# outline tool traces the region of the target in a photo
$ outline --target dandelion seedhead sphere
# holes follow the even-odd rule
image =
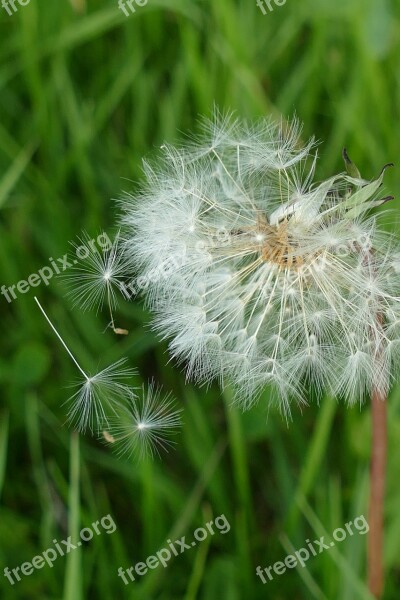
[[[144,164],[147,183],[141,195],[124,199],[125,249],[133,270],[140,275],[150,308],[155,312],[155,327],[170,341],[171,354],[186,363],[188,376],[207,383],[214,378],[234,385],[237,401],[247,408],[267,385],[273,388],[283,410],[287,412],[291,398],[304,403],[312,386],[316,393],[332,393],[352,403],[359,402],[374,389],[386,392],[391,380],[392,366],[398,356],[400,337],[400,252],[391,236],[377,228],[377,217],[370,214],[370,209],[390,199],[381,193],[384,168],[377,180],[364,180],[344,150],[346,171],[320,183],[313,183],[317,157],[313,139],[303,146],[299,144],[300,126],[295,119],[290,125],[263,120],[252,125],[226,117],[218,116],[205,125],[203,137],[182,147],[162,146],[161,158],[154,165]]]

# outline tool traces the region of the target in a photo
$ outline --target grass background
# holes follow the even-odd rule
[[[185,385],[183,374],[166,359],[165,348],[146,327],[149,318],[139,301],[122,305],[117,320],[131,332],[122,340],[103,330],[108,318],[72,310],[57,280],[8,303],[1,296],[0,419],[0,565],[15,568],[51,546],[54,537],[61,541],[110,512],[119,528],[114,534],[96,536],[90,543],[12,586],[0,572],[0,597],[13,599],[78,600],[85,598],[237,600],[243,598],[355,600],[370,598],[364,584],[366,536],[356,535],[310,561],[306,569],[292,569],[264,586],[254,573],[256,565],[267,566],[304,544],[305,538],[316,538],[367,512],[370,423],[370,407],[348,409],[329,399],[300,413],[296,408],[289,428],[275,411],[267,412],[267,393],[254,410],[244,414],[228,408],[229,400],[215,386],[208,391]],[[392,0],[289,0],[264,16],[253,0],[150,0],[127,19],[114,0],[32,0],[10,17],[0,6],[0,284],[13,285],[69,250],[69,243],[85,229],[92,235],[115,229],[116,209],[112,199],[137,188],[141,175],[141,159],[165,140],[177,141],[186,130],[196,129],[199,114],[210,114],[214,103],[245,117],[296,113],[305,124],[304,135],[316,134],[322,141],[318,176],[325,177],[342,168],[340,152],[344,144],[366,178],[375,176],[386,161],[398,162],[400,89],[400,4]],[[144,378],[153,376],[175,394],[184,411],[184,425],[176,450],[160,461],[138,463],[118,459],[93,439],[75,436],[64,426],[67,385],[77,374],[34,304],[35,291],[83,365],[92,370],[126,355]],[[386,511],[385,567],[387,574],[385,599],[397,599],[400,580],[400,492],[399,481],[400,388],[391,393],[389,412],[389,458]],[[162,567],[125,587],[116,572],[119,566],[127,567],[155,553],[169,538],[192,537],[193,530],[224,512],[232,527],[227,535],[216,535]],[[388,194],[400,190],[400,167],[387,173]],[[391,204],[398,211],[399,199]]]

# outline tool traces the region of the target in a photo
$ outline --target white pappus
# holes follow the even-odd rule
[[[172,355],[185,363],[188,376],[205,383],[215,378],[235,385],[237,403],[246,408],[253,403],[265,386],[271,386],[282,410],[288,413],[291,399],[306,403],[311,385],[317,395],[332,393],[351,403],[361,402],[373,387],[386,393],[393,376],[400,345],[400,249],[393,236],[378,228],[378,218],[369,210],[390,199],[381,190],[385,167],[375,180],[364,180],[344,150],[346,171],[321,182],[313,183],[317,158],[314,139],[302,146],[299,142],[301,127],[296,119],[289,125],[264,119],[252,125],[229,117],[217,115],[206,123],[202,137],[180,147],[162,146],[161,157],[152,165],[145,163],[146,182],[140,195],[123,198],[124,255],[132,270],[144,277],[156,271],[160,263],[171,261],[178,266],[165,277],[149,277],[146,300],[155,314],[154,326],[169,341]]]

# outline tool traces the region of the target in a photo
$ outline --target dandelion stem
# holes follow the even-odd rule
[[[375,598],[381,598],[384,584],[382,557],[383,549],[383,516],[387,446],[387,433],[386,396],[375,387],[372,393],[372,450],[370,472],[370,495],[369,518],[368,571],[368,579],[369,589]]]
[[[58,338],[69,355],[75,364],[86,380],[90,379],[89,377],[83,370],[71,352],[53,324],[43,308],[40,303],[36,295],[34,298],[38,306],[51,328]]]

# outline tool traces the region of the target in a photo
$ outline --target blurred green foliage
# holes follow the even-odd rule
[[[255,573],[256,565],[269,566],[309,539],[331,532],[367,510],[370,431],[368,406],[349,409],[331,400],[301,410],[293,407],[293,420],[288,426],[276,410],[268,410],[268,391],[255,409],[243,414],[229,407],[229,393],[223,399],[217,385],[207,390],[187,385],[180,370],[168,361],[165,344],[158,342],[147,326],[149,319],[139,300],[121,305],[117,324],[130,329],[130,335],[120,340],[104,329],[108,315],[83,314],[70,308],[62,286],[55,279],[8,304],[1,296],[0,382],[2,386],[0,417],[0,567],[15,568],[62,539],[110,513],[119,527],[113,535],[97,535],[87,545],[24,578],[13,587],[0,572],[0,596],[9,599],[77,600],[87,598],[237,600],[244,598],[353,600],[370,598],[364,586],[366,536],[356,535],[309,561],[306,569],[293,569],[263,585]],[[0,5],[0,285],[11,286],[69,250],[69,243],[85,229],[91,234],[114,231],[119,211],[113,198],[139,187],[142,159],[166,139],[172,143],[197,126],[197,116],[211,113],[214,103],[243,117],[297,114],[304,123],[304,137],[315,133],[321,142],[318,176],[322,178],[342,169],[341,150],[345,145],[364,177],[373,179],[385,162],[397,162],[399,152],[400,62],[400,4],[392,0],[289,0],[264,16],[253,0],[151,0],[127,18],[114,0],[32,0],[11,16]],[[143,378],[154,377],[175,394],[184,410],[184,425],[176,450],[160,461],[140,463],[117,458],[100,443],[86,436],[79,439],[65,427],[65,401],[75,370],[32,301],[36,292],[81,362],[89,368],[103,367],[125,354]],[[387,576],[385,600],[397,599],[400,580],[400,491],[399,484],[400,389],[395,388],[390,397],[390,453],[387,491],[385,564]],[[231,525],[230,533],[217,535],[125,587],[116,572],[119,566],[126,568],[156,552],[170,538],[191,537],[195,529],[224,512]],[[400,188],[400,168],[387,173],[386,189],[395,195]],[[383,217],[387,227],[397,229],[394,216]],[[398,198],[391,206],[399,211]]]

